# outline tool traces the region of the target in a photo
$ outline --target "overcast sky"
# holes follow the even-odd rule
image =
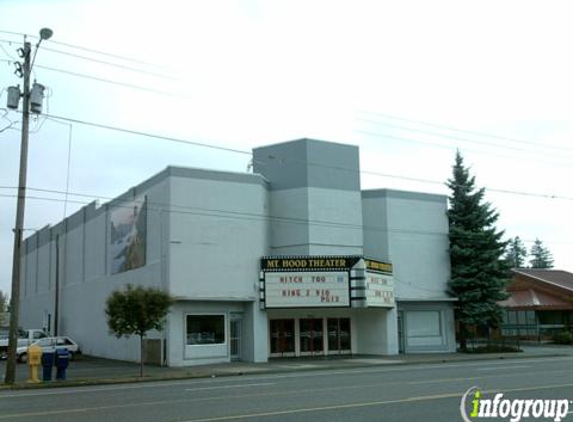
[[[444,182],[450,176],[456,148],[460,150],[480,186],[488,188],[487,198],[500,212],[499,228],[506,230],[507,237],[520,236],[529,248],[537,237],[554,253],[555,268],[573,271],[573,228],[569,221],[573,211],[572,171],[573,161],[573,61],[569,52],[573,33],[569,2],[489,1],[391,1],[173,1],[0,0],[1,31],[36,35],[43,26],[54,30],[52,39],[41,44],[32,76],[50,89],[43,110],[51,115],[248,151],[254,147],[304,136],[359,145],[363,188],[390,188],[447,194]],[[57,222],[94,198],[113,198],[170,164],[246,172],[250,157],[246,154],[226,152],[40,117],[31,126],[28,187],[58,191],[54,193],[31,190],[27,201],[25,227],[32,230]],[[20,139],[20,115],[12,111],[0,120],[0,290],[9,292]],[[0,31],[0,89],[23,83],[12,72],[23,37]],[[87,196],[64,196],[68,183],[70,192]],[[2,93],[0,107],[6,107],[6,93]]]

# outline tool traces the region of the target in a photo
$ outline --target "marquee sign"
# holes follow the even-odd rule
[[[369,259],[365,259],[366,268],[364,286],[365,284],[365,307],[395,307],[394,290],[394,281],[392,275],[392,264]]]
[[[265,274],[265,302],[266,308],[320,307],[350,307],[349,282],[348,272],[281,272]]]
[[[362,258],[359,256],[304,256],[302,257],[275,257],[263,258],[261,261],[261,269],[264,271],[312,271],[335,270],[348,271]]]
[[[365,281],[365,291],[366,307],[391,307],[395,306],[394,293],[394,284],[392,276],[369,272],[366,272]]]
[[[362,256],[275,256],[261,258],[260,297],[261,308],[281,309],[296,308],[325,308],[348,307],[358,308],[373,307],[395,307],[392,268],[390,263],[363,258]]]

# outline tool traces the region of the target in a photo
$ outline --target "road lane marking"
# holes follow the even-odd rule
[[[449,393],[434,395],[411,397],[403,399],[365,402],[307,408],[302,408],[276,411],[224,416],[186,420],[180,422],[209,422],[224,421],[242,419],[250,419],[264,417],[319,412],[334,410],[344,410],[348,409],[381,406],[389,404],[438,400],[447,398],[462,397],[463,393]],[[505,392],[509,392],[526,391],[542,389],[554,388],[573,387],[573,384],[560,384],[562,385],[542,386],[527,388],[522,388],[503,390]],[[482,393],[490,393],[498,390],[485,391]]]
[[[477,366],[494,365],[503,370],[503,366],[516,362],[482,360],[477,362],[447,363],[425,364],[385,367],[376,366],[365,369],[343,369],[314,371],[267,375],[262,374],[256,374],[241,376],[241,381],[250,381],[284,379],[311,377],[324,377],[340,375],[369,374],[439,369],[462,368],[469,368]],[[208,382],[229,382],[229,377],[222,376],[214,379],[204,378],[200,379],[182,380],[174,382],[165,381],[107,386],[91,387],[58,388],[58,391],[40,391],[3,394],[0,390],[0,400],[5,398],[79,394],[91,394],[95,392],[101,392],[136,389],[169,387],[179,385],[190,385]],[[573,359],[573,357],[532,358],[520,358],[520,363],[531,362],[537,363],[542,362],[560,362]]]
[[[426,401],[457,397],[462,397],[464,392],[457,392],[455,393],[447,393],[435,395],[418,396],[401,399],[355,403],[311,408],[293,409],[281,411],[248,414],[244,415],[232,415],[209,418],[186,420],[180,422],[204,422],[229,420],[245,418],[246,419],[267,416],[314,412],[329,410],[378,406],[389,404],[409,402]],[[199,401],[220,400],[229,400],[230,396],[220,396],[218,397],[210,397],[190,399],[165,400],[161,401],[131,403],[116,405],[70,409],[63,409],[51,411],[45,410],[34,412],[11,414],[0,414],[0,420],[10,420],[19,418],[43,416],[48,415],[60,415],[101,411],[134,407],[166,405],[178,403],[186,403]],[[506,389],[502,390],[494,389],[481,392],[487,394],[496,393],[502,391],[505,393],[511,392],[528,391],[573,387],[573,384],[559,384],[552,385]],[[271,396],[288,395],[293,393],[278,392],[280,393],[263,393],[234,396],[232,398],[241,398],[263,396]],[[323,390],[344,389],[348,387],[341,386]],[[299,392],[299,394],[306,394],[306,392]]]
[[[441,378],[425,380],[410,381],[406,381],[403,383],[411,385],[428,384],[435,383],[450,382],[472,380],[482,379],[501,378],[507,378],[508,374],[500,374],[484,375],[486,374],[478,376],[467,376],[455,378]],[[562,370],[555,370],[549,371],[545,370],[524,372],[519,373],[511,374],[512,377],[529,377],[537,373],[541,373],[545,374],[556,373],[563,374],[561,373],[573,372],[573,369],[567,370],[560,369]]]
[[[295,413],[301,413],[315,411],[337,409],[351,408],[373,406],[385,404],[429,400],[433,400],[454,397],[460,397],[464,394],[457,392],[447,394],[417,397],[412,397],[404,399],[370,402],[318,407],[269,412],[253,414],[224,416],[204,419],[195,419],[181,422],[194,422],[226,420],[277,415]],[[170,404],[174,402],[188,402],[188,400],[169,400],[171,401],[158,402],[136,403],[120,405],[73,409],[66,409],[50,411],[44,411],[4,415],[0,415],[0,420],[5,419],[11,419],[40,416],[65,414],[82,413],[96,410],[97,411],[131,407],[138,407],[144,405]]]
[[[521,365],[517,366],[510,366],[499,368],[494,368],[490,367],[486,368],[478,368],[475,370],[480,371],[498,371],[502,369],[506,370],[513,369],[531,368],[530,366],[524,365]]]
[[[277,383],[255,383],[251,384],[242,384],[230,385],[220,386],[204,387],[185,389],[185,391],[193,391],[214,390],[220,389],[239,388],[261,386],[277,385],[275,384]]]
[[[17,393],[5,394],[0,394],[0,399],[7,398],[13,398],[17,397],[22,398],[29,397],[58,395],[81,394],[90,394],[94,392],[103,392],[123,390],[152,388],[181,386],[185,386],[210,382],[220,383],[233,381],[240,382],[252,380],[256,380],[256,378],[249,379],[247,378],[233,379],[229,377],[223,377],[214,380],[205,378],[198,380],[184,380],[176,382],[167,382],[161,381],[136,384],[105,386],[99,386],[95,387],[89,386],[83,386],[71,388],[58,388],[57,390],[43,391],[22,391]],[[232,384],[236,386],[241,384]]]

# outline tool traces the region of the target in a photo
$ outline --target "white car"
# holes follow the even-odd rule
[[[70,354],[70,359],[73,359],[74,355],[82,353],[77,343],[70,338],[65,336],[59,336],[57,337],[47,337],[38,340],[31,344],[42,348],[43,353],[54,353],[58,349],[67,349]],[[17,347],[17,361],[23,363],[27,362],[27,355],[28,347]]]

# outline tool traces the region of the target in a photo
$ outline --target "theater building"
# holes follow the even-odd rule
[[[270,358],[340,354],[392,355],[397,353],[455,351],[453,300],[445,293],[449,276],[447,201],[445,196],[385,189],[361,191],[358,150],[355,146],[304,139],[253,149],[253,173],[237,173],[171,166],[104,205],[91,203],[53,227],[47,226],[25,241],[22,264],[20,323],[25,328],[45,327],[49,332],[74,337],[88,355],[132,361],[140,359],[137,338],[118,339],[108,332],[105,315],[105,302],[110,293],[129,284],[160,287],[176,298],[163,331],[148,334],[146,360],[171,366],[182,366],[239,360],[262,363]]]

